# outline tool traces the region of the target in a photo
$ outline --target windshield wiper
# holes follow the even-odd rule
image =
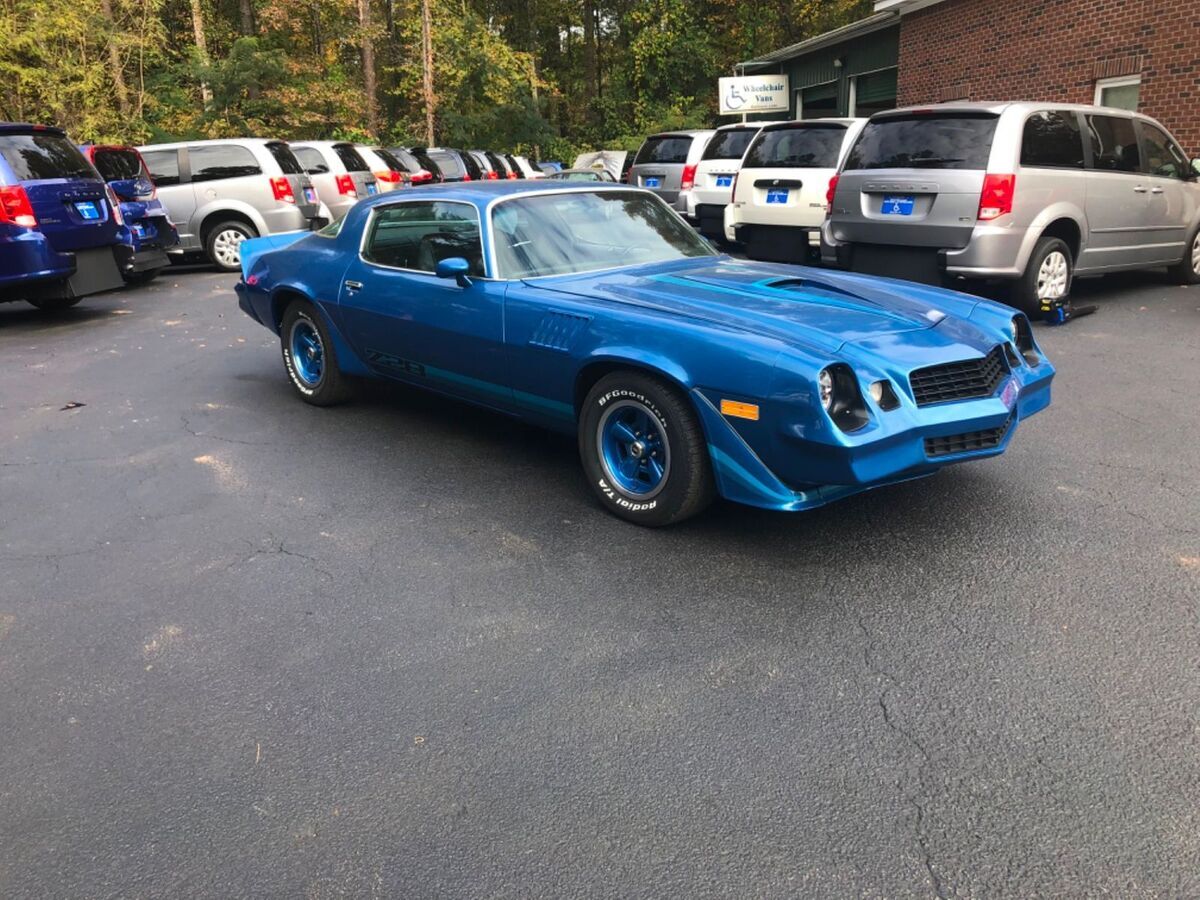
[[[951,163],[964,162],[963,158],[923,157],[909,160],[907,165],[910,167],[920,167],[946,164]]]

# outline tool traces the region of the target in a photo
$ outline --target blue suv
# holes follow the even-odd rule
[[[171,263],[168,254],[182,256],[178,231],[171,222],[166,209],[158,197],[156,187],[141,155],[134,147],[113,145],[82,145],[80,149],[97,170],[116,197],[134,252],[130,268],[123,274],[128,283],[143,283],[152,279]]]
[[[133,253],[115,199],[95,169],[59,128],[37,125],[0,123],[0,301],[26,300],[41,309],[62,309],[75,305],[83,296],[121,287]]]

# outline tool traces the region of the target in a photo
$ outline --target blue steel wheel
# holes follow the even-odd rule
[[[657,495],[666,484],[670,467],[670,445],[664,427],[649,407],[636,400],[628,399],[611,404],[604,412],[597,428],[596,439],[602,466],[612,483],[627,494],[643,499],[649,499]]]
[[[348,384],[339,369],[335,350],[327,326],[313,305],[305,300],[297,300],[290,304],[284,314],[280,329],[282,355],[286,371],[293,386],[306,402],[320,406],[331,405],[343,401],[348,393]]]
[[[660,378],[640,371],[622,370],[603,376],[591,387],[580,409],[578,435],[581,460],[586,476],[602,505],[616,515],[641,525],[661,526],[681,521],[701,511],[715,497],[715,484],[707,446],[699,420],[686,393]]]

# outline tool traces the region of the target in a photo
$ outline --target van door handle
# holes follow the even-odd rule
[[[1139,193],[1147,193],[1147,188],[1139,185],[1134,187],[1132,191]]]
[[[360,282],[352,280],[348,280],[344,282],[344,287],[349,291],[354,291],[361,290],[364,285]]]
[[[1163,189],[1159,187],[1154,187],[1150,190],[1152,194],[1163,194]]]

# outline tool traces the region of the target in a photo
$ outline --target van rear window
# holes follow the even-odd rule
[[[722,160],[730,160],[741,159],[757,132],[755,128],[737,128],[717,132],[705,148],[702,159],[707,160],[717,159]]]
[[[336,144],[333,148],[343,165],[348,172],[364,172],[369,171],[369,167],[351,144]]]
[[[938,113],[887,116],[868,122],[847,158],[845,169],[926,168],[931,169],[986,169],[998,117],[989,113]]]
[[[634,164],[685,164],[694,139],[690,136],[663,136],[648,138],[639,150]]]
[[[67,178],[96,178],[95,171],[75,145],[62,136],[50,133],[34,133],[30,134],[0,134],[0,153],[11,168],[19,181]]]
[[[140,178],[144,173],[141,159],[136,152],[130,149],[97,149],[93,156],[93,163],[105,181],[126,180]]]
[[[846,128],[839,126],[804,126],[762,131],[748,151],[743,164],[743,168],[836,168],[842,143],[846,134]]]
[[[285,142],[274,141],[266,144],[268,150],[279,165],[282,172],[287,175],[296,174],[304,174],[304,170],[300,163],[291,149]]]

